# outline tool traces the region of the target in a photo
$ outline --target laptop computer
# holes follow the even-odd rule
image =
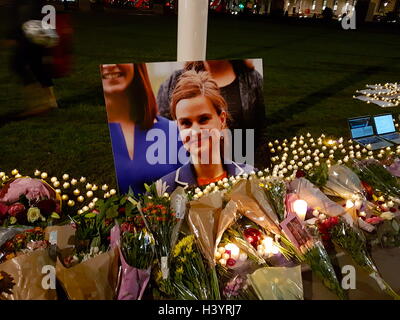
[[[392,114],[383,114],[381,115],[373,116],[374,123],[377,135],[382,138],[396,144],[400,144],[400,133],[396,132]]]
[[[364,147],[371,146],[367,149],[371,150],[375,150],[389,146],[393,145],[392,143],[384,139],[374,135],[374,129],[373,122],[370,116],[365,116],[361,117],[353,118],[348,119],[348,122],[352,139]]]

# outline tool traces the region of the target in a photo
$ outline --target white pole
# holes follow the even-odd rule
[[[179,0],[178,7],[178,32],[177,55],[177,61],[204,61],[206,57],[207,31],[208,9],[209,0]]]

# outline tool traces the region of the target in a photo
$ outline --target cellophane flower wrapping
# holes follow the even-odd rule
[[[288,250],[292,249],[298,260],[309,265],[313,273],[321,280],[324,285],[341,299],[346,299],[347,295],[341,286],[339,282],[328,254],[323,244],[320,239],[318,234],[313,234],[308,231],[305,224],[299,222],[300,233],[304,234],[306,239],[309,239],[304,243],[298,243],[288,234],[285,235],[291,240],[287,244]],[[301,199],[306,201],[309,208],[315,209],[317,208],[326,214],[336,216],[344,213],[343,208],[331,200],[310,182],[304,178],[299,178],[290,183],[288,192],[292,192],[287,195],[286,204],[286,209],[288,212],[288,219],[291,219],[289,215],[296,215],[292,209],[293,203],[296,199]],[[286,226],[287,219],[280,224]]]
[[[391,160],[389,164],[386,167],[386,168],[390,173],[391,174],[396,177],[400,177],[400,158],[397,157],[393,159],[389,159]]]
[[[209,264],[207,260],[204,259],[197,245],[196,240],[194,235],[189,235],[184,237],[176,243],[173,252],[171,266],[171,282],[174,288],[174,296],[176,299],[189,300],[219,300],[220,298],[218,283],[215,278],[215,273]]]
[[[243,222],[241,226],[239,221],[246,218],[238,214],[238,205],[232,200],[230,200],[220,214],[217,232],[215,258],[217,266],[216,268],[221,289],[222,297],[229,300],[239,299],[248,300],[255,300],[258,298],[251,284],[247,279],[247,275],[257,269],[267,264],[261,254],[257,250],[257,244],[261,239],[262,233],[259,226],[256,226],[251,220],[247,220],[248,226]]]
[[[138,300],[142,299],[145,290],[150,278],[151,272],[151,267],[154,257],[154,239],[151,233],[146,228],[138,215],[136,221],[126,222],[122,223],[121,228],[117,223],[111,231],[111,247],[118,248],[120,254],[121,270],[120,281],[117,298],[119,300]]]
[[[286,183],[280,179],[276,178],[273,178],[263,183],[264,189],[266,193],[270,203],[279,219],[279,223],[285,219],[286,213],[285,202],[287,190]]]
[[[373,159],[369,159],[367,160],[355,161],[351,164],[356,173],[363,182],[365,182],[375,190],[383,194],[384,195],[392,197],[398,200],[400,196],[400,184],[396,178],[378,161]]]
[[[340,205],[331,200],[318,188],[305,178],[297,178],[290,182],[289,187],[288,193],[293,193],[297,195],[299,199],[305,200],[307,203],[309,208],[317,209],[325,214],[329,216],[338,216],[344,214],[344,208]]]
[[[329,256],[322,242],[317,240],[311,244],[307,247],[301,249],[302,253],[301,259],[307,264],[309,265],[312,271],[322,282],[324,286],[337,295],[340,299],[344,300],[348,298],[346,293],[343,289],[337,277]]]
[[[372,258],[367,249],[367,246],[365,238],[360,230],[347,224],[342,218],[336,217],[334,218],[330,218],[319,224],[319,229],[321,233],[330,237],[330,240],[349,254],[357,265],[359,266],[378,283],[379,287],[388,294],[398,301],[400,297],[382,278]]]
[[[235,217],[231,219],[232,223],[227,228],[223,229],[224,235],[217,249],[216,256],[222,279],[225,279],[225,288],[223,292],[227,298],[232,299],[257,299],[254,288],[248,279],[248,275],[258,269],[270,265],[293,265],[288,251],[282,247],[277,239],[281,239],[282,235],[279,225],[279,215],[275,206],[271,202],[262,188],[258,179],[243,180],[236,184],[232,188],[224,197],[230,201],[222,211],[221,216],[235,213]],[[274,195],[277,200],[280,192],[285,193],[285,187],[279,184]],[[276,205],[280,207],[282,216],[284,216],[283,199]]]
[[[334,165],[329,168],[329,175],[325,185],[323,186],[323,190],[325,194],[339,197],[347,200],[364,199],[364,189],[360,180],[356,174],[352,170],[346,166],[342,165]]]
[[[250,281],[255,289],[256,293],[261,300],[303,300],[303,289],[301,271],[301,266],[300,265],[293,267],[267,267],[258,269],[248,276]]]

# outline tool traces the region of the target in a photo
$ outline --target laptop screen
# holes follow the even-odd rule
[[[388,115],[374,116],[375,125],[377,133],[378,134],[383,134],[395,132],[395,128],[392,115],[390,114],[386,114]]]
[[[369,117],[363,117],[351,119],[348,120],[350,128],[352,138],[354,139],[373,135],[374,132],[373,129],[371,117],[367,116]]]

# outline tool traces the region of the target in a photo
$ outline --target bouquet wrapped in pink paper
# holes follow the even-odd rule
[[[121,224],[121,226],[115,225],[111,231],[111,247],[117,247],[120,253],[121,269],[121,274],[118,289],[117,300],[140,300],[143,296],[145,290],[150,278],[151,272],[151,268],[155,254],[154,239],[152,235],[145,226],[141,216],[136,216],[135,218]]]

